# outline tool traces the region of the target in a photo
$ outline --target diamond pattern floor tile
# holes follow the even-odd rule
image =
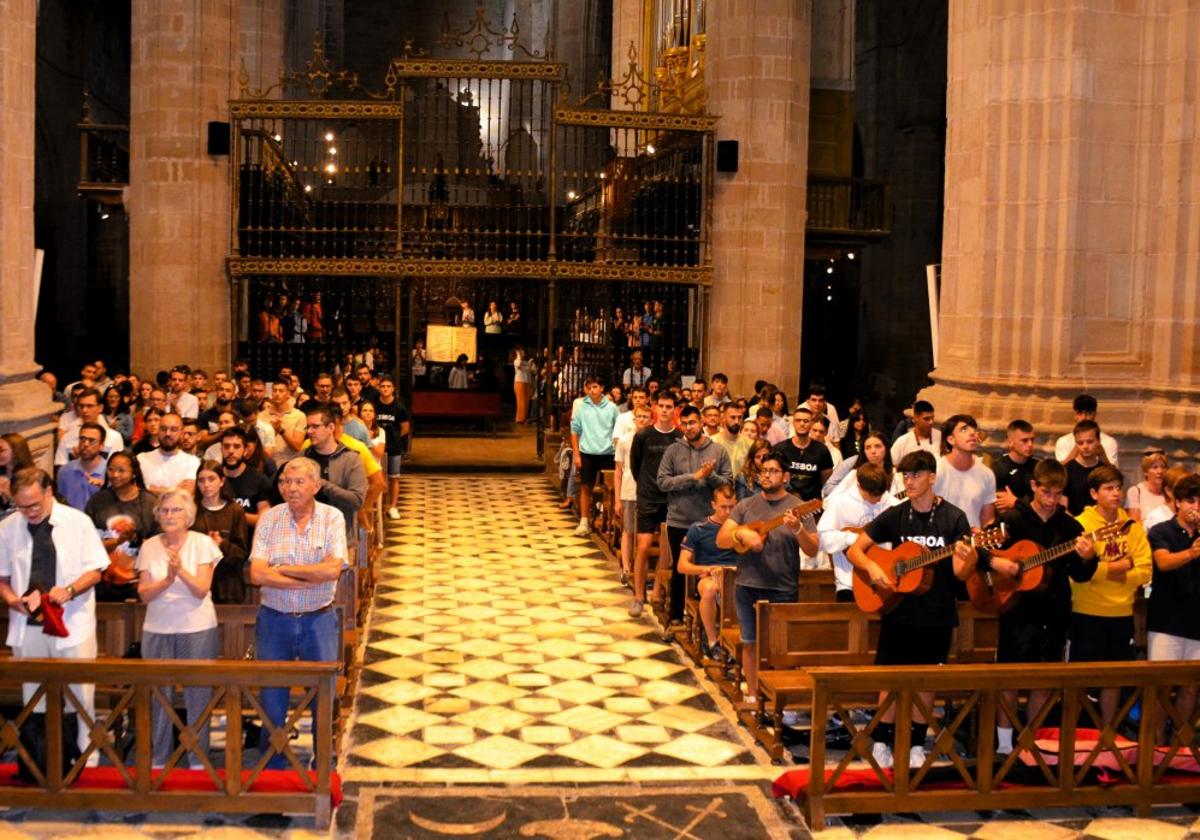
[[[355,759],[442,782],[456,773],[477,774],[479,769],[521,773],[525,782],[551,782],[563,771],[607,773],[643,757],[667,778],[687,779],[693,771],[729,760],[746,761],[744,743],[712,737],[723,719],[710,699],[647,620],[631,621],[625,611],[628,595],[605,556],[590,539],[573,536],[574,521],[559,511],[556,499],[541,477],[402,475],[400,519],[389,523],[379,575],[381,583],[368,627],[366,679],[359,691],[372,702],[353,718],[348,751]]]

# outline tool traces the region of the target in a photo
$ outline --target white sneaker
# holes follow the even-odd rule
[[[995,751],[996,756],[1007,756],[1011,754],[1013,750],[1012,744],[997,744]]]
[[[393,506],[388,509],[386,515],[389,520],[397,520],[400,518],[400,514],[397,508]]]
[[[580,537],[587,536],[591,533],[591,527],[586,521],[579,523],[574,532],[575,535]]]
[[[635,618],[642,616],[644,609],[644,602],[634,599],[628,609],[629,616]]]
[[[881,769],[891,769],[893,766],[893,755],[891,750],[888,745],[881,742],[875,742],[872,749],[872,756]]]
[[[912,746],[909,752],[909,765],[910,769],[914,769],[922,767],[926,763],[927,755],[925,749],[921,746]]]

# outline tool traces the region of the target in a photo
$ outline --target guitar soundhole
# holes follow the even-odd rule
[[[898,562],[895,566],[894,569],[896,577],[902,576],[905,572],[907,568],[906,564],[902,562]]]

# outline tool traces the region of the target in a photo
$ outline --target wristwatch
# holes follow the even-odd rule
[[[68,584],[65,588],[71,599],[72,600],[77,596],[77,592],[73,584]]]

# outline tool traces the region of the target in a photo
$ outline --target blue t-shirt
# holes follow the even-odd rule
[[[714,565],[737,566],[738,554],[731,549],[720,549],[716,543],[716,537],[721,527],[707,518],[690,526],[681,544],[682,548],[692,552],[694,564],[702,566]]]

